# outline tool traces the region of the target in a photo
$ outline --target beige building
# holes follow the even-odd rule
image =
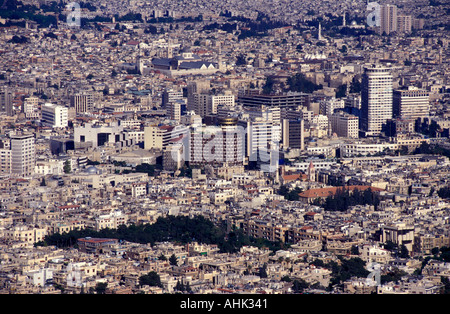
[[[359,138],[359,119],[357,116],[351,115],[341,111],[338,111],[329,116],[330,123],[332,132],[337,134],[336,135],[340,137],[353,138]]]
[[[37,242],[42,241],[47,234],[46,228],[41,228],[29,226],[14,226],[9,229],[3,232],[3,237],[6,241],[11,242],[21,242],[26,247],[32,245]]]
[[[413,252],[414,240],[414,226],[409,226],[403,223],[392,223],[394,224],[383,226],[381,229],[381,235],[380,242],[384,243],[389,242],[393,242],[399,246],[403,245],[407,248],[409,252]]]
[[[393,93],[393,116],[403,119],[411,119],[424,118],[429,116],[430,105],[429,96],[429,92],[425,90],[414,87],[409,87],[408,90],[395,90]]]

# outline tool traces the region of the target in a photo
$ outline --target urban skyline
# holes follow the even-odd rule
[[[244,1],[172,1],[160,0],[68,1],[4,0],[0,12],[0,294],[137,294],[170,295],[405,294],[448,294],[450,290],[450,59],[449,6],[444,0],[326,1],[257,0]],[[183,303],[181,308],[200,305]]]

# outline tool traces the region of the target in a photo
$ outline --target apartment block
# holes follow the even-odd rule
[[[35,138],[33,134],[27,135],[15,135],[11,137],[11,174],[18,176],[29,176],[34,173],[36,159],[35,142]]]
[[[340,137],[353,138],[359,138],[359,119],[357,116],[351,115],[342,111],[338,111],[329,116],[330,126],[331,124],[331,129],[333,133]]]
[[[393,90],[393,116],[398,118],[405,119],[410,119],[425,118],[429,116],[430,106],[429,91],[410,86],[407,90]]]

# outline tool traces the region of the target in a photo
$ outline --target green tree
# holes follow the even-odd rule
[[[335,97],[338,98],[342,98],[346,96],[347,86],[347,84],[342,84],[341,86],[340,84],[336,90]]]
[[[106,293],[107,283],[100,283],[102,282],[98,283],[97,284],[95,288],[96,295],[97,294],[104,294]]]
[[[176,256],[174,255],[176,254],[172,254],[169,259],[169,261],[170,265],[175,266],[179,265],[178,264],[178,261]]]
[[[289,86],[289,90],[291,91],[300,92],[311,93],[315,91],[316,90],[322,89],[324,87],[322,85],[318,85],[308,80],[303,73],[298,73],[288,78],[287,83]]]
[[[161,254],[158,258],[158,260],[163,261],[167,261],[167,259],[165,255]]]
[[[269,76],[266,79],[266,81],[263,87],[263,93],[266,94],[272,94],[274,90],[273,91],[275,81],[274,81],[273,77]]]
[[[64,163],[64,167],[63,169],[65,174],[71,173],[71,165],[70,160],[66,160]]]
[[[267,270],[267,264],[264,264],[263,266],[259,268],[259,272],[258,274],[260,278],[266,278],[268,277]]]
[[[160,276],[154,271],[152,271],[148,273],[148,274],[140,276],[139,279],[139,285],[142,286],[146,285],[151,286],[163,287],[162,282],[161,284]]]
[[[292,290],[296,293],[302,293],[305,289],[309,288],[309,284],[304,280],[302,279],[296,279],[295,281],[294,279],[292,286]]]
[[[242,55],[238,55],[236,59],[236,66],[242,66],[247,64],[246,58],[245,56],[241,54]]]

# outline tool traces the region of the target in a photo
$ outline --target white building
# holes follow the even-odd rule
[[[94,148],[99,146],[110,145],[114,145],[117,147],[131,146],[130,145],[134,144],[133,140],[128,136],[128,132],[125,132],[123,127],[116,122],[113,122],[109,124],[97,124],[87,123],[83,126],[79,126],[74,128],[74,140],[76,148],[85,145],[90,145]]]
[[[215,95],[203,93],[199,93],[194,95],[194,99],[195,103],[194,108],[195,113],[203,117],[207,116],[205,115],[216,114],[219,107],[223,107],[232,108],[235,106],[235,97],[231,94]]]
[[[430,105],[429,96],[429,92],[425,90],[411,86],[406,90],[395,90],[393,93],[393,116],[398,118],[405,119],[411,119],[424,118],[429,116]]]
[[[389,150],[396,151],[399,147],[399,145],[395,143],[368,143],[357,142],[353,143],[345,143],[340,146],[341,152],[341,157],[351,157],[364,156],[368,156],[384,152],[384,151]]]
[[[385,124],[387,120],[392,118],[393,112],[393,79],[389,68],[373,66],[365,68],[362,78],[361,105],[360,126],[362,131],[366,133],[366,135],[377,135],[381,132],[383,124]]]
[[[54,128],[64,128],[68,126],[68,108],[66,107],[49,103],[47,103],[42,106],[41,111],[42,116],[41,118],[43,123]]]
[[[319,105],[319,109],[321,114],[326,115],[328,116],[333,114],[337,109],[341,109],[345,107],[345,103],[344,99],[334,98],[336,97],[330,97],[332,98],[322,100]]]

